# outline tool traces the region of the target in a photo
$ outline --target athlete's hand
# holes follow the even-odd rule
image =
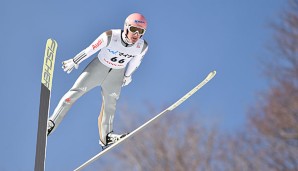
[[[73,60],[74,59],[70,59],[62,62],[62,66],[63,70],[69,74],[74,68],[78,69],[79,65],[80,64],[76,64]]]
[[[123,83],[122,87],[127,86],[132,80],[131,76],[126,77],[128,76],[124,76]]]

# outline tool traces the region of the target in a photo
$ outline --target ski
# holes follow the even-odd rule
[[[46,45],[44,56],[44,60],[42,72],[41,87],[40,100],[39,113],[38,122],[37,141],[36,145],[35,166],[35,171],[44,171],[45,169],[46,148],[47,142],[47,124],[49,112],[50,100],[52,84],[54,69],[55,60],[57,47],[58,45],[56,41],[52,39],[48,39]]]
[[[143,129],[147,126],[154,121],[155,121],[161,117],[163,115],[173,110],[185,101],[195,93],[207,83],[216,75],[216,71],[213,71],[209,73],[206,78],[191,90],[173,104],[163,111],[136,129],[132,132],[127,135],[126,136],[110,146],[96,155],[80,166],[73,171],[79,171],[81,170],[99,158],[106,153],[111,150],[115,147],[129,138],[130,138]]]

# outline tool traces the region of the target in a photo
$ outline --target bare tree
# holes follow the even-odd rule
[[[282,15],[280,23],[271,24],[275,32],[275,46],[272,50],[275,55],[268,61],[266,61],[265,70],[267,77],[271,82],[271,88],[267,93],[263,93],[262,98],[251,112],[252,116],[252,122],[264,133],[272,136],[291,140],[295,139],[298,140],[298,0],[289,0],[289,7]]]
[[[245,138],[241,145],[249,148],[252,153],[245,155],[251,156],[253,153],[254,159],[251,163],[252,169],[250,170],[298,170],[298,86],[298,0],[288,0],[288,6],[285,11],[282,12],[281,20],[271,25],[275,33],[274,40],[274,48],[270,49],[273,54],[270,59],[265,61],[264,65],[266,76],[271,83],[268,91],[261,94],[259,99],[256,104],[249,113],[250,124],[248,126],[249,139]]]

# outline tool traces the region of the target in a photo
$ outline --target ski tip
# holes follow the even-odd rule
[[[52,38],[48,38],[47,41],[51,41],[57,43],[57,41],[56,40]]]
[[[215,70],[211,72],[210,72],[207,77],[209,79],[213,78],[216,74],[216,70]]]

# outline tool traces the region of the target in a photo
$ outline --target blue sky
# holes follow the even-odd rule
[[[171,104],[200,82],[210,71],[217,70],[217,75],[210,83],[177,109],[181,111],[198,110],[197,117],[198,123],[211,124],[218,124],[224,131],[231,132],[241,128],[245,121],[245,115],[249,107],[257,97],[257,92],[266,89],[267,83],[261,73],[260,59],[269,55],[266,46],[270,45],[272,40],[272,32],[268,26],[269,22],[274,21],[285,6],[285,1],[281,0],[261,1],[229,0],[223,1],[219,0],[149,1],[100,1],[96,0],[76,1],[45,1],[30,0],[26,1],[4,0],[1,4],[0,18],[1,22],[1,39],[0,44],[2,57],[0,58],[2,78],[0,86],[1,114],[1,139],[0,144],[1,158],[0,170],[7,171],[26,171],[33,170],[34,166],[35,149],[39,103],[41,73],[45,43],[48,38],[54,38],[59,43],[56,61],[51,102],[51,113],[62,96],[72,85],[80,73],[93,57],[81,64],[79,69],[67,75],[61,68],[61,62],[72,57],[85,48],[104,31],[114,28],[123,28],[123,22],[127,15],[134,12],[140,12],[146,16],[149,26],[144,38],[149,44],[149,50],[137,72],[133,76],[133,82],[123,89],[118,105],[119,109],[116,114],[115,124],[122,126],[120,109],[125,107],[141,116],[154,116],[147,109],[147,102],[158,111],[162,110],[164,106]],[[74,169],[99,151],[97,127],[97,119],[101,104],[100,88],[96,88],[81,98],[70,111],[68,115],[54,134],[48,139],[47,170],[53,171]],[[106,157],[105,161],[110,162],[114,159]],[[137,114],[135,120],[139,119]]]

